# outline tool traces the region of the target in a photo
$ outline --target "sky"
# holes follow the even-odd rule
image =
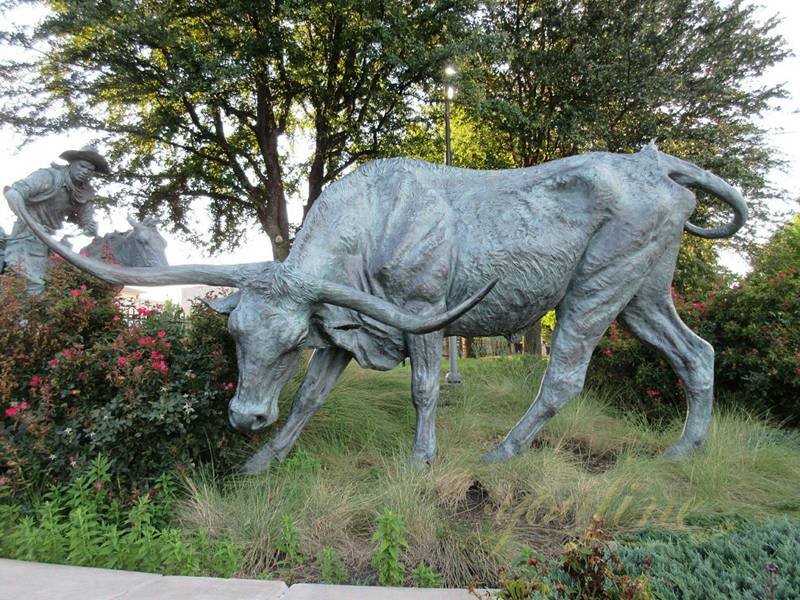
[[[784,83],[790,98],[774,103],[774,110],[762,115],[761,124],[769,130],[769,140],[788,164],[783,171],[775,171],[770,174],[771,183],[779,189],[784,189],[788,198],[800,199],[800,76],[800,4],[792,0],[764,0],[757,2],[762,20],[777,14],[783,19],[777,30],[784,38],[793,55],[767,72],[760,82],[769,85]],[[88,132],[76,132],[70,135],[52,136],[30,141],[19,149],[24,139],[8,127],[0,127],[0,155],[3,159],[3,167],[0,171],[0,184],[7,185],[38,168],[49,165],[64,150],[81,147],[92,139]],[[164,233],[168,241],[166,253],[170,264],[193,263],[207,263],[224,264],[271,260],[270,242],[265,233],[255,225],[247,231],[243,244],[235,251],[211,256],[174,236]],[[107,213],[101,210],[97,216],[102,234],[115,230],[127,230],[126,210],[114,209]],[[743,272],[747,267],[743,259],[730,252],[721,252],[722,263],[737,272]],[[21,23],[30,23],[39,13],[29,6],[23,6],[12,13],[12,19]],[[15,217],[4,202],[0,201],[0,226],[9,233]],[[151,299],[178,298],[177,288],[154,288],[146,291]],[[298,220],[302,214],[302,202],[298,196],[289,200],[289,217]],[[203,224],[202,210],[196,210],[193,218],[197,224]],[[76,238],[76,248],[88,242],[88,238]],[[792,209],[796,204],[787,204],[786,208]],[[4,50],[0,47],[0,56],[4,56]]]

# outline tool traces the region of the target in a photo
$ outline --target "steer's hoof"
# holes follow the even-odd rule
[[[419,453],[412,453],[408,462],[409,466],[420,471],[424,470],[433,464],[435,460],[435,454]]]
[[[684,441],[680,441],[671,446],[662,453],[663,458],[669,461],[677,462],[688,458],[695,452],[703,448],[703,442],[693,443]]]
[[[516,452],[506,443],[500,443],[495,448],[481,456],[481,460],[484,462],[493,463],[506,461],[515,456]]]
[[[265,446],[248,459],[241,468],[239,472],[249,475],[256,475],[267,471],[272,461],[276,456],[272,449],[267,446]]]

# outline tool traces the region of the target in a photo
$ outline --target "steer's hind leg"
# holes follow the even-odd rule
[[[422,467],[433,462],[435,457],[436,444],[435,421],[439,392],[439,383],[443,336],[441,330],[430,334],[420,335],[407,335],[407,341],[412,371],[412,398],[416,411],[416,429],[411,458],[413,466]]]
[[[662,353],[667,359],[678,376],[683,380],[687,399],[687,415],[683,432],[678,442],[665,452],[665,457],[680,458],[703,446],[712,418],[714,363],[714,351],[712,346],[693,332],[682,322],[675,309],[667,287],[661,285],[656,289],[643,288],[620,315],[622,321],[639,339]]]
[[[644,231],[609,227],[594,237],[575,274],[568,292],[557,309],[558,320],[553,336],[551,356],[536,398],[526,413],[502,441],[482,459],[491,462],[505,460],[526,450],[534,437],[557,411],[582,390],[588,365],[593,351],[605,330],[642,285],[642,280],[657,262],[659,249]]]
[[[284,426],[255,454],[246,462],[242,469],[244,473],[253,474],[266,470],[273,459],[284,460],[295,443],[303,428],[322,405],[339,377],[351,359],[351,354],[343,349],[316,349],[310,361],[302,384],[295,396],[290,414]]]
[[[535,400],[525,414],[503,440],[492,450],[482,456],[483,460],[489,462],[503,461],[523,452],[528,448],[534,437],[557,411],[582,390],[589,361],[593,350],[603,333],[616,315],[615,311],[605,311],[604,318],[588,331],[583,330],[580,319],[573,315],[559,318],[553,336],[550,359]]]

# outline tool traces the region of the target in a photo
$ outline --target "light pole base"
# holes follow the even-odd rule
[[[461,377],[459,373],[454,373],[448,372],[445,377],[446,383],[453,384],[460,384],[462,381]]]

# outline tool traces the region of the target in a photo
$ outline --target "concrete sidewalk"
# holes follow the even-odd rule
[[[367,587],[300,584],[289,587],[281,581],[164,576],[154,574],[49,564],[0,559],[0,600],[239,600],[476,600],[465,590],[454,590]]]

